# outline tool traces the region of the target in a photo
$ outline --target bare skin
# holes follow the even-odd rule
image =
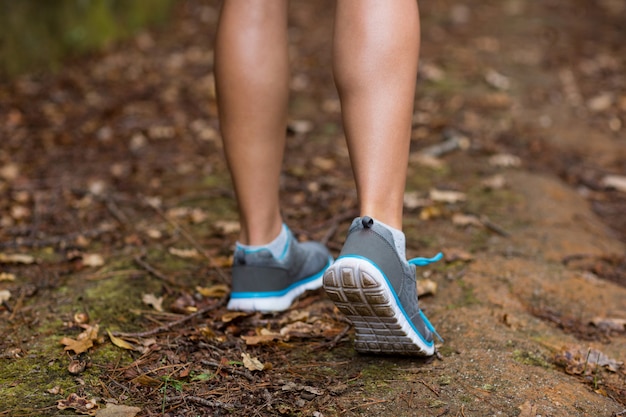
[[[360,213],[402,230],[402,212],[419,50],[419,15],[416,0],[337,0],[333,47],[333,70],[341,101],[344,126],[359,199]],[[221,125],[225,151],[237,196],[241,226],[239,241],[244,244],[261,245],[270,242],[279,234],[282,222],[279,204],[279,179],[284,149],[288,99],[288,79],[287,0],[225,0],[221,12],[215,51],[215,69]]]

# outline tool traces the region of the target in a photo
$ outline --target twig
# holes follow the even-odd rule
[[[30,239],[20,238],[19,237],[13,240],[5,242],[0,242],[0,248],[9,248],[24,247],[33,248],[58,245],[64,243],[74,241],[79,237],[94,238],[106,233],[111,232],[115,229],[115,226],[108,224],[104,224],[97,228],[80,232],[76,232],[60,236],[53,236],[46,238],[34,238]]]
[[[375,400],[362,404],[355,406],[347,410],[344,410],[342,414],[344,414],[347,412],[349,412],[362,407],[366,407],[371,405],[383,403],[388,402],[388,400],[382,399],[380,400]]]
[[[142,259],[143,258],[139,255],[134,258],[135,263],[157,278],[165,282],[174,286],[180,286],[170,278],[166,276],[162,273],[154,268]]]
[[[205,365],[210,366],[217,369],[218,371],[222,369],[226,370],[231,373],[234,374],[242,376],[249,380],[250,382],[254,382],[254,377],[249,372],[243,371],[230,367],[226,367],[219,363],[212,361],[205,360],[201,360],[201,363]]]
[[[124,213],[119,207],[111,196],[106,197],[102,199],[107,209],[111,214],[124,228],[128,228],[129,225],[133,225],[128,218]]]
[[[242,406],[239,404],[232,404],[226,403],[219,401],[213,401],[205,399],[200,397],[192,396],[174,396],[172,397],[167,397],[165,398],[167,402],[187,401],[191,402],[208,407],[219,408],[232,409],[239,408]]]
[[[313,349],[319,349],[326,348],[331,351],[348,332],[352,326],[348,323],[331,341],[319,344]]]
[[[202,348],[206,348],[211,349],[223,355],[224,353],[225,355],[225,351],[211,344],[204,342],[198,342],[198,347]]]
[[[443,133],[444,141],[421,150],[420,154],[426,155],[435,158],[439,158],[458,149],[463,150],[467,150],[471,144],[470,140],[463,134],[453,129],[446,129]]]
[[[168,218],[164,212],[160,208],[154,204],[150,203],[145,197],[143,202],[150,207],[161,217],[166,221],[180,233],[199,253],[209,261],[209,265],[216,271],[220,279],[224,284],[228,284],[230,280],[228,278],[224,273],[221,268],[215,265],[212,258],[208,255],[204,249],[185,229],[172,219]]]
[[[170,330],[173,328],[193,319],[201,316],[212,310],[220,307],[224,305],[228,298],[224,296],[217,304],[201,309],[194,313],[177,320],[151,330],[147,331],[134,333],[114,332],[112,334],[119,337],[132,337],[139,338],[151,336],[163,332]]]
[[[17,313],[21,308],[23,306],[23,302],[25,297],[26,290],[22,290],[21,292],[20,290],[20,295],[14,306],[8,321],[12,321],[15,317]]]
[[[485,216],[481,216],[480,218],[480,222],[484,225],[484,227],[491,231],[504,237],[509,237],[510,233],[505,230],[501,227],[494,223]]]
[[[418,380],[418,381],[430,390],[437,396],[441,395],[440,394],[439,392],[429,385],[423,380]]]

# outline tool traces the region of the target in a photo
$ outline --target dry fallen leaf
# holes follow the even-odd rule
[[[232,266],[233,262],[233,256],[231,255],[229,256],[212,256],[210,259],[210,264],[212,267],[223,268],[228,268]]]
[[[284,316],[285,317],[278,322],[282,325],[286,323],[297,322],[295,321],[309,322],[311,317],[311,312],[307,310],[292,310]]]
[[[76,394],[72,393],[65,399],[57,401],[57,408],[61,410],[68,409],[74,409],[78,414],[89,415],[96,415],[98,407],[96,399],[86,400],[88,399],[80,397]]]
[[[245,344],[251,346],[256,345],[270,343],[276,340],[283,340],[283,336],[278,333],[272,332],[264,328],[259,331],[259,334],[250,336],[246,336],[244,335],[240,337],[247,343]]]
[[[519,167],[521,164],[521,159],[517,156],[510,154],[503,153],[494,155],[489,158],[489,164],[493,166],[500,167]]]
[[[205,297],[214,298],[220,298],[224,296],[230,292],[229,287],[223,284],[219,284],[209,287],[201,287],[197,286],[196,291],[201,295]]]
[[[598,367],[607,369],[612,372],[617,372],[623,366],[623,362],[619,362],[610,358],[603,353],[595,349],[585,348],[577,346],[563,348],[560,352],[555,355],[555,362],[564,367],[566,373],[577,375],[591,375]]]
[[[192,259],[199,258],[200,256],[199,252],[194,248],[186,249],[180,249],[172,247],[171,246],[168,250],[169,253],[175,256],[185,259]]]
[[[20,173],[20,167],[15,163],[8,163],[0,167],[0,177],[6,180],[11,181],[16,180]]]
[[[252,371],[262,371],[264,368],[264,364],[257,359],[259,358],[252,358],[248,353],[242,352],[241,354],[243,361],[244,366],[249,370]]]
[[[240,230],[240,225],[238,221],[234,221],[220,220],[222,221],[217,221],[214,223],[214,227],[223,234],[231,234],[238,233]]]
[[[82,257],[82,261],[83,265],[91,267],[96,267],[104,265],[104,258],[99,254],[83,254]]]
[[[156,311],[163,312],[163,308],[162,305],[163,301],[163,297],[157,297],[153,294],[143,294],[142,298],[142,302],[147,305],[153,307]]]
[[[35,262],[35,258],[33,256],[24,254],[10,254],[0,253],[0,263],[10,263],[27,264],[31,264]]]
[[[481,181],[481,184],[484,188],[492,190],[498,190],[504,188],[506,185],[506,181],[503,175],[499,174],[497,174],[490,177],[486,178]]]
[[[492,69],[491,69],[486,72],[485,76],[485,80],[488,84],[497,89],[502,90],[509,90],[511,83],[508,77],[505,76]]]
[[[614,318],[605,318],[597,317],[590,321],[595,326],[599,328],[613,331],[622,332],[626,331],[626,319]]]
[[[445,72],[438,66],[432,63],[428,62],[421,62],[419,68],[419,74],[425,79],[429,81],[436,82],[443,80],[445,77]]]
[[[145,231],[148,237],[149,237],[156,240],[162,238],[163,234],[160,230],[154,228],[150,228]]]
[[[461,192],[455,191],[449,191],[433,189],[429,193],[429,197],[432,201],[452,204],[464,201],[466,200],[466,194]]]
[[[108,335],[111,341],[114,345],[123,349],[130,350],[134,350],[132,351],[138,350],[135,346],[124,340],[120,338],[113,335],[112,334],[108,329],[107,331]]]
[[[15,275],[10,273],[3,272],[1,273],[0,274],[0,282],[4,281],[8,281],[12,282],[15,281]]]
[[[476,216],[472,215],[468,215],[460,213],[457,213],[452,216],[452,220],[453,224],[460,227],[473,226],[482,227],[483,225],[482,221]]]
[[[144,386],[153,387],[159,387],[163,385],[163,381],[159,379],[156,379],[145,374],[142,374],[132,379],[131,382],[135,384]]]
[[[429,206],[422,208],[422,209],[419,216],[421,220],[429,220],[438,218],[444,215],[443,211],[440,207],[436,206],[432,205],[434,206]]]
[[[614,98],[612,93],[608,92],[603,92],[589,99],[586,104],[589,109],[594,112],[601,112],[606,110],[610,108],[614,102]]]
[[[417,281],[417,286],[418,296],[433,295],[435,295],[437,291],[437,283],[431,280],[427,279],[422,279]]]
[[[308,133],[313,130],[314,126],[313,122],[308,120],[289,120],[288,123],[288,129],[295,133],[300,134],[304,134]]]
[[[429,199],[421,198],[418,192],[407,192],[404,194],[403,203],[404,207],[409,210],[428,206],[430,203]]]
[[[244,317],[249,315],[249,313],[237,311],[231,311],[233,312],[228,312],[223,315],[222,314],[221,320],[223,323],[227,323],[232,321],[240,317]]]
[[[93,347],[94,343],[98,338],[99,325],[97,324],[91,326],[84,326],[85,331],[78,335],[76,339],[72,339],[67,337],[62,338],[60,341],[61,344],[65,345],[65,351],[72,350],[77,354],[85,352],[92,347]]]
[[[111,403],[107,403],[104,409],[99,409],[95,415],[97,417],[135,417],[142,410],[141,408],[123,405],[119,405]]]
[[[320,396],[318,395],[323,395],[324,391],[318,388],[306,385],[297,384],[293,382],[288,382],[282,386],[280,390],[288,392],[295,391],[303,391]]]
[[[190,219],[192,223],[197,224],[201,223],[207,220],[209,216],[207,212],[203,210],[198,208],[193,208],[190,214]]]
[[[93,345],[93,340],[80,340],[80,341],[65,337],[59,342],[65,346],[65,350],[71,350],[78,354],[85,352],[90,349]]]
[[[336,162],[334,158],[315,157],[312,161],[313,165],[323,171],[329,171],[336,167]]]
[[[53,395],[57,395],[61,393],[62,391],[62,390],[59,385],[57,385],[52,388],[45,391]]]
[[[413,153],[410,157],[411,163],[415,163],[436,170],[442,169],[446,167],[447,163],[442,159],[420,153]]]
[[[626,192],[626,176],[608,175],[601,180],[601,185],[606,188],[612,188],[618,191],[622,192]]]
[[[280,329],[280,333],[287,341],[291,337],[314,337],[321,334],[322,330],[318,323],[306,323],[301,321],[297,321],[286,325]]]

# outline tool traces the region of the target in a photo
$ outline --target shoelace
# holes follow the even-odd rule
[[[425,266],[443,259],[443,255],[440,251],[438,254],[430,258],[418,257],[408,260],[408,263],[418,266]],[[440,336],[434,327],[427,318],[420,308],[419,313],[422,319],[426,324],[430,331],[443,343],[444,339]]]
[[[436,262],[442,259],[444,254],[440,252],[432,258],[428,258],[418,257],[408,260],[408,263],[411,264],[418,266],[425,266],[432,263]]]

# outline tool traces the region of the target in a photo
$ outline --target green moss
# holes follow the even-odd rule
[[[473,403],[475,400],[475,398],[471,396],[467,395],[460,395],[459,398],[460,401],[467,404]]]
[[[455,348],[452,347],[444,344],[444,345],[438,348],[438,352],[443,356],[445,357],[449,357],[456,353],[456,352]]]
[[[517,362],[526,365],[538,366],[544,368],[552,368],[551,364],[541,355],[529,351],[515,350],[513,353],[513,359]]]
[[[82,297],[80,304],[85,306],[90,317],[93,322],[99,323],[102,328],[107,328],[118,329],[122,326],[126,331],[134,321],[134,316],[128,312],[133,308],[142,308],[142,295],[146,293],[154,293],[158,295],[160,290],[161,284],[158,280],[145,277],[137,279],[129,279],[125,276],[119,276],[97,282],[93,285],[86,288]]]
[[[430,400],[428,407],[431,408],[440,408],[446,406],[447,404],[446,402],[439,400],[432,400],[431,402]]]
[[[396,368],[385,362],[378,363],[371,363],[365,366],[361,371],[361,376],[360,380],[363,384],[364,389],[369,392],[375,392],[379,394],[382,392],[390,392],[394,389],[393,384],[389,384],[387,381],[397,378],[397,371],[393,368]]]
[[[441,386],[446,386],[451,384],[452,380],[452,378],[448,375],[443,375],[438,378],[438,384]]]
[[[2,407],[0,411],[11,410],[15,412],[19,410],[41,410],[41,414],[36,415],[56,415],[56,408],[52,414],[45,413],[44,408],[55,404],[56,400],[61,399],[60,395],[52,395],[47,391],[57,386],[64,392],[71,392],[75,389],[76,383],[65,367],[62,360],[44,356],[30,354],[26,357],[20,359],[2,360],[2,370],[0,374],[0,398],[2,398]]]
[[[489,392],[492,392],[496,390],[496,386],[491,384],[485,384],[480,388],[482,389]]]
[[[29,415],[58,415],[58,411],[55,406],[57,401],[78,390],[79,386],[75,377],[68,372],[69,358],[65,355],[62,347],[58,342],[59,337],[49,337],[39,340],[26,357],[17,359],[3,359],[0,363],[2,370],[0,374],[0,396],[2,403],[0,414],[4,411],[10,410],[14,413],[21,411]],[[89,387],[99,387],[103,371],[107,369],[110,364],[124,365],[130,363],[132,359],[127,353],[107,342],[89,351],[92,366],[80,374],[82,395],[90,398],[99,394],[89,391]],[[49,393],[53,388],[58,390],[57,394]]]

